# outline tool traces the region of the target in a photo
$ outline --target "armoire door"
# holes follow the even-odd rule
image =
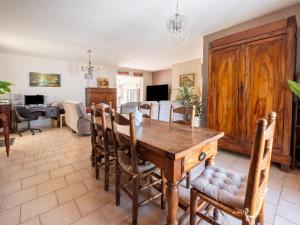
[[[274,143],[273,148],[282,149],[283,145],[284,120],[283,117],[284,109],[285,77],[286,35],[280,35],[245,44],[242,47],[244,53],[245,65],[245,70],[244,77],[240,81],[240,87],[242,86],[243,92],[240,96],[240,101],[244,104],[243,109],[246,110],[242,114],[240,118],[245,126],[241,131],[243,137],[251,143],[253,141],[256,125],[256,120],[262,117],[266,118],[268,113],[274,110],[277,114],[277,119]]]
[[[208,128],[225,132],[225,141],[227,136],[232,140],[236,137],[238,132],[237,128],[237,124],[238,102],[238,79],[241,67],[240,66],[240,46],[235,46],[229,48],[218,50],[211,52],[210,58],[211,68],[210,74],[213,74],[209,78],[209,85],[210,89],[208,99],[208,111],[210,112],[208,115]]]

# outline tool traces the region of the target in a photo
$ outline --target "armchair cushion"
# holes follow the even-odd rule
[[[225,204],[236,208],[243,209],[245,197],[247,182],[247,176],[230,170],[220,168],[213,166],[208,166],[201,174],[201,175],[192,182],[192,187],[196,189],[200,192],[216,200]]]

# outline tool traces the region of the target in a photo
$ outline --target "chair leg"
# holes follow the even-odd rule
[[[191,171],[187,172],[186,183],[186,188],[189,189],[190,189],[191,179],[191,172],[189,172]]]
[[[138,222],[138,190],[139,186],[138,188],[139,183],[138,182],[138,178],[134,178],[133,181],[133,191],[132,208],[132,225],[136,225],[138,224],[137,220]]]
[[[5,135],[5,140],[6,150],[7,158],[9,155],[10,146],[9,135],[8,134]]]
[[[118,162],[116,162],[116,167],[115,165],[116,173],[116,180],[115,185],[116,185],[115,189],[116,201],[116,205],[119,206],[120,204],[120,177],[121,179],[120,169],[118,167]]]
[[[166,203],[166,181],[164,177],[164,172],[165,171],[161,170],[161,180],[162,178],[161,185],[161,193],[162,191],[161,200],[161,208],[164,209],[165,209]]]
[[[265,200],[264,200],[259,214],[256,219],[256,220],[255,224],[258,225],[264,225],[264,218],[265,204]]]
[[[95,152],[94,162],[95,166],[95,175],[96,179],[99,179],[99,169],[98,158],[99,160],[98,154],[96,149]],[[101,163],[100,161],[99,163]]]
[[[105,162],[105,186],[104,184],[105,191],[108,191],[109,189],[109,154],[107,153],[105,153],[104,164]]]
[[[196,216],[198,204],[198,200],[197,200],[198,198],[197,193],[192,187],[190,194],[191,192],[190,197],[190,225],[196,225],[197,223]]]

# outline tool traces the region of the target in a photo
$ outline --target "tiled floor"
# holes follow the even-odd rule
[[[7,158],[3,147],[0,152],[0,225],[13,225],[17,224],[28,225],[65,225],[69,224],[84,225],[129,225],[131,216],[131,205],[129,200],[123,193],[120,207],[116,207],[114,203],[113,184],[110,192],[105,192],[103,188],[103,176],[97,181],[94,177],[94,172],[89,163],[90,149],[90,137],[79,137],[68,129],[49,128],[33,136],[27,133],[22,137],[17,137],[11,151],[11,156]],[[276,166],[272,165],[270,177],[270,182],[267,197],[266,224],[287,225],[300,224],[300,170],[293,171],[287,174],[279,170]],[[153,225],[165,223],[166,210],[161,210],[158,203],[154,203],[139,209],[139,225],[149,224]],[[247,171],[249,159],[243,156],[227,152],[220,151],[216,161],[217,165],[243,172]],[[223,224],[240,224],[237,220],[225,216]],[[202,165],[192,172],[195,177],[202,169]],[[183,196],[189,192],[181,188],[180,192]]]

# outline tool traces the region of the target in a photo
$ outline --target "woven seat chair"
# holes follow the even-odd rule
[[[149,111],[149,113],[145,113],[144,112],[143,117],[148,118],[151,120],[152,119],[153,109],[153,103],[150,104],[146,103],[143,104],[139,103],[138,108],[140,111],[141,109]]]
[[[230,170],[219,168],[215,166],[207,166],[200,176],[193,181],[191,190],[190,203],[191,210],[190,215],[190,225],[196,225],[197,223],[196,218],[199,217],[211,224],[218,225],[218,214],[219,210],[228,214],[242,221],[242,225],[264,224],[264,219],[265,197],[267,189],[272,151],[273,140],[275,128],[276,113],[271,112],[268,117],[268,121],[264,119],[260,119],[257,121],[254,142],[252,150],[250,165],[248,175],[241,174]],[[214,216],[209,216],[203,209],[211,206],[214,207]]]
[[[156,167],[152,163],[143,160],[138,154],[138,148],[135,129],[135,113],[129,113],[129,119],[118,113],[117,113],[112,110],[111,117],[114,148],[116,160],[116,205],[119,206],[120,202],[120,196],[121,190],[132,199],[132,225],[138,225],[138,208],[158,198],[161,198],[161,208],[165,209],[165,183],[163,177],[163,172],[159,175]],[[126,137],[117,131],[121,127],[127,127],[130,132],[130,138]],[[138,195],[145,191],[148,191],[149,196],[143,196],[147,198],[141,201]],[[156,193],[149,195],[152,190],[156,192]],[[124,179],[128,177],[128,180]]]
[[[195,105],[191,106],[193,107],[188,107],[184,106],[178,107],[175,108],[174,105],[171,105],[170,109],[170,113],[169,122],[171,126],[173,124],[171,123],[176,123],[190,126],[192,128],[194,127],[195,111]],[[181,182],[184,180],[186,180],[186,188],[188,189],[190,188],[191,178],[191,173],[190,171],[186,173],[181,180]],[[174,120],[174,115],[175,113],[181,115],[183,118],[184,119]]]
[[[104,167],[104,185],[105,191],[109,191],[109,185],[110,169],[114,164],[114,153],[113,149],[111,132],[107,130],[106,121],[106,115],[110,112],[110,108],[104,108],[103,105],[99,105],[95,106],[93,103],[91,112],[92,118],[92,146],[94,153],[94,162],[96,179],[99,179],[99,171],[100,167]]]

